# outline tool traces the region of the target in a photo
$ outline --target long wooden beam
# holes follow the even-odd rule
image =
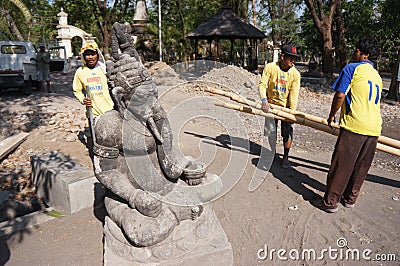
[[[271,108],[270,112],[274,114],[279,115],[285,117],[282,112],[288,113],[294,115],[299,122],[304,119],[312,121],[328,126],[327,120],[322,118],[305,113],[299,111],[293,110],[272,104],[270,104]],[[253,101],[248,100],[237,94],[232,92],[228,92],[214,88],[206,87],[205,91],[219,95],[227,97],[235,101],[255,108],[261,110],[261,104]],[[383,136],[379,136],[378,143],[380,143],[400,150],[400,141],[387,137]],[[337,129],[340,129],[340,126],[336,123],[332,123],[330,126]]]
[[[215,102],[214,105],[243,112],[256,115],[260,115],[266,117],[292,122],[298,124],[304,125],[336,136],[340,135],[339,134],[339,129],[335,128],[312,121],[304,118],[299,119],[295,116],[281,111],[274,114],[266,113],[262,111],[257,109],[255,110],[249,107],[223,102]],[[383,151],[390,154],[395,155],[400,157],[400,149],[395,148],[384,144],[378,143],[377,148],[378,150]]]

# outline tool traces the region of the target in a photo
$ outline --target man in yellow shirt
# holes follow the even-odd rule
[[[262,109],[264,112],[268,112],[270,108],[270,103],[294,110],[296,110],[300,88],[300,72],[294,67],[294,61],[299,57],[296,47],[291,45],[286,45],[282,47],[280,58],[279,62],[274,62],[268,63],[264,69],[259,85],[260,96],[262,103]],[[293,124],[289,122],[281,121],[281,135],[283,139],[284,147],[284,153],[281,166],[284,168],[290,168],[289,153],[291,147],[293,136]],[[278,120],[275,120],[275,127],[270,125],[270,119],[265,119],[265,135],[269,135],[276,134],[276,131],[272,133],[269,129],[277,127]]]
[[[330,124],[335,121],[335,115],[340,108],[340,132],[332,156],[330,168],[327,177],[327,187],[323,198],[315,199],[311,203],[316,207],[326,212],[331,213],[337,212],[339,203],[348,208],[353,208],[360,193],[361,187],[368,173],[374,157],[379,136],[382,129],[382,121],[380,109],[380,103],[383,85],[382,80],[372,61],[378,58],[380,47],[379,42],[374,38],[367,37],[362,39],[356,44],[356,48],[353,54],[353,61],[345,66],[332,86],[335,93],[332,101],[331,108],[327,121]]]
[[[75,74],[73,82],[73,91],[75,96],[80,102],[88,107],[92,107],[92,115],[93,113],[94,123],[98,117],[107,111],[112,110],[114,105],[112,98],[111,98],[107,82],[106,71],[104,62],[100,62],[99,57],[103,58],[97,44],[93,42],[88,42],[82,46],[81,51],[83,66],[78,68]]]

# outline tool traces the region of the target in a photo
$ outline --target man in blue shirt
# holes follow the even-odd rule
[[[367,175],[373,160],[379,136],[381,134],[382,122],[380,111],[380,103],[382,88],[382,80],[378,72],[374,69],[374,65],[370,60],[375,58],[379,52],[379,44],[376,39],[370,38],[364,38],[357,43],[353,56],[354,61],[344,67],[332,87],[335,92],[327,122],[330,124],[334,122],[336,113],[341,107],[340,120],[340,131],[332,157],[331,164],[327,178],[327,186],[324,198],[312,202],[313,205],[329,213],[333,213],[338,211],[338,203],[341,202],[344,207],[350,208],[354,207],[362,185]]]

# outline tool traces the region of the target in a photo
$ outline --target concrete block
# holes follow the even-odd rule
[[[79,211],[79,210],[93,206],[95,198],[95,192],[97,197],[103,192],[99,189],[94,189],[101,187],[94,174],[93,170],[87,168],[81,165],[69,157],[57,151],[52,152],[31,157],[32,172],[31,179],[36,187],[37,195],[48,205],[55,208],[61,207],[65,211],[71,214]]]

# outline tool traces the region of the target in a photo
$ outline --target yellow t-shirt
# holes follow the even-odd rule
[[[267,64],[264,69],[259,85],[260,99],[267,98],[269,103],[288,108],[295,110],[297,106],[298,99],[300,88],[300,72],[293,66],[287,71],[283,71],[279,66],[279,62],[273,62]]]
[[[75,74],[73,82],[73,90],[74,94],[79,101],[83,104],[83,100],[85,96],[82,91],[85,90],[87,97],[91,96],[90,97],[92,101],[92,112],[94,117],[101,115],[107,111],[112,110],[114,104],[110,95],[107,82],[107,78],[100,66],[91,69],[85,66],[81,66],[83,67],[78,68]]]
[[[352,63],[348,64],[341,72],[332,87],[336,91],[340,91],[346,95],[345,100],[341,106],[340,123],[341,127],[351,132],[363,135],[374,136],[379,136],[381,133],[382,121],[380,113],[380,102],[383,84],[380,75],[374,68],[372,62],[368,61],[361,61],[363,62]]]

